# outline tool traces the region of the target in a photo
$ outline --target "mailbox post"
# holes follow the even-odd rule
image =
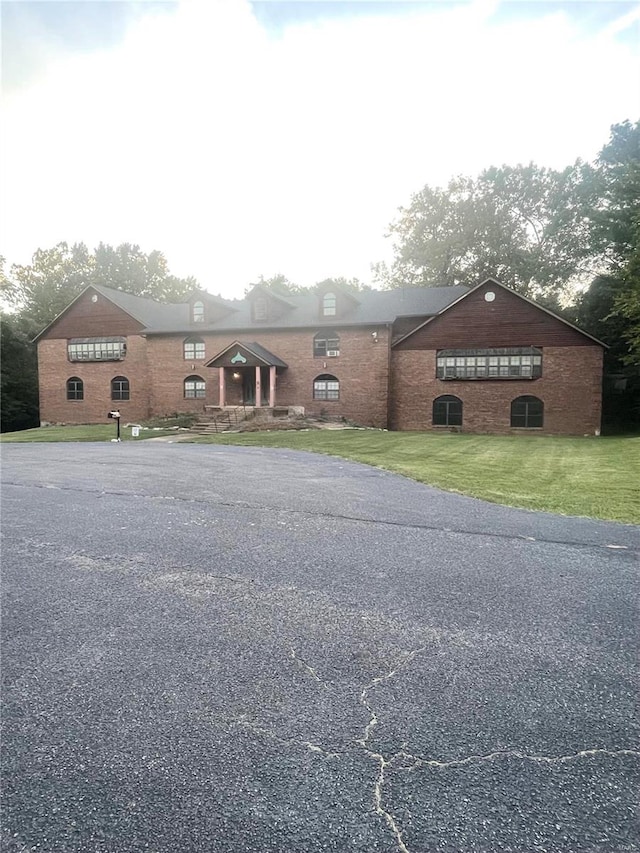
[[[117,436],[115,441],[119,442],[121,441],[120,432],[120,421],[121,415],[119,410],[113,410],[108,413],[107,418],[116,420],[116,432]]]

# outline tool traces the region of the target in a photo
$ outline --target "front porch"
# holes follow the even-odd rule
[[[268,420],[280,418],[284,419],[294,416],[298,417],[303,416],[305,412],[304,407],[298,406],[260,406],[244,405],[227,405],[223,407],[211,405],[205,405],[203,418],[192,426],[192,430],[201,434],[215,434],[236,429],[245,421],[257,418]]]
[[[287,366],[283,361],[256,343],[242,343],[237,341],[227,347],[207,363],[206,367],[214,367],[218,369],[218,408],[222,410],[228,407],[242,406],[246,407],[274,409],[276,405],[277,372],[285,370]]]

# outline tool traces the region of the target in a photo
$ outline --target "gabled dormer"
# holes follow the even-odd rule
[[[327,279],[317,285],[316,289],[318,294],[318,313],[320,318],[329,321],[343,318],[349,314],[359,303],[357,296],[349,288],[344,286],[341,282],[331,279]]]
[[[188,300],[189,324],[195,328],[212,325],[237,309],[228,302],[220,297],[215,296],[205,291],[197,290],[192,292]]]
[[[274,292],[268,288],[257,283],[247,294],[246,299],[250,306],[250,314],[252,322],[260,325],[267,325],[277,320],[295,307],[283,296]]]

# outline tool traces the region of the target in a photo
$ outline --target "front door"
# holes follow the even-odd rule
[[[247,405],[255,405],[255,369],[253,368],[243,370],[243,378],[242,382],[243,392],[243,403]]]
[[[256,405],[256,395],[255,368],[244,368],[242,372],[243,374],[242,384],[243,392],[243,401],[245,405]],[[261,406],[269,406],[269,367],[261,367]]]

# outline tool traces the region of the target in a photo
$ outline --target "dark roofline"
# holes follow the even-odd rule
[[[592,340],[597,344],[609,350],[609,345],[601,341],[582,329],[563,318],[554,312],[537,303],[533,300],[515,291],[493,278],[487,278],[463,294],[436,314],[430,317],[414,329],[396,340],[392,344],[392,348],[413,335],[423,328],[429,323],[440,317],[456,305],[480,288],[488,284],[499,287],[520,298],[559,321]]]
[[[205,367],[209,367],[216,361],[222,357],[230,350],[234,348],[240,347],[250,353],[257,359],[262,362],[267,366],[276,366],[287,367],[286,363],[265,348],[255,342],[246,343],[236,339],[232,343],[225,347],[203,365]],[[265,354],[271,358],[271,361],[265,359]],[[262,352],[256,351],[261,349]]]
[[[61,319],[89,289],[93,289],[117,307],[124,311],[143,327],[143,331],[146,323],[128,309],[119,304],[110,294],[121,292],[113,289],[94,284],[90,284],[85,286],[79,294],[44,328],[32,339],[32,343],[37,343],[41,337]],[[133,297],[135,294],[126,294]]]

